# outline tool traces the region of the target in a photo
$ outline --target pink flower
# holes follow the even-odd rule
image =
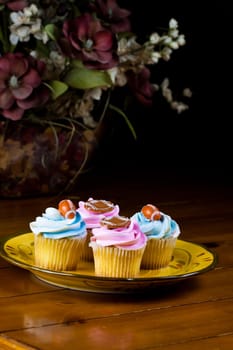
[[[135,73],[131,71],[127,73],[128,80],[128,84],[137,98],[141,103],[145,105],[150,106],[152,105],[152,100],[155,90],[153,86],[150,82],[150,76],[151,74],[149,69],[148,68],[144,68],[137,74],[135,74]]]
[[[14,11],[19,11],[23,9],[27,6],[28,2],[27,0],[0,0],[0,4],[4,4],[10,9]]]
[[[97,0],[89,6],[91,6],[91,7],[104,22],[105,23],[107,22],[110,27],[112,32],[117,33],[122,32],[126,32],[131,30],[131,24],[128,18],[130,16],[131,12],[128,10],[119,7],[116,1],[117,0]]]
[[[38,107],[45,103],[49,97],[49,91],[42,83],[41,77],[44,69],[44,64],[40,61],[35,60],[32,56],[27,57],[20,53],[8,53],[1,57],[0,58],[0,114],[9,119],[14,120],[20,120],[27,109]]]
[[[61,47],[63,52],[70,57],[80,59],[84,64],[86,66],[90,68],[101,69],[107,69],[116,66],[118,62],[113,50],[115,44],[114,37],[112,32],[103,28],[101,25],[100,21],[94,19],[89,13],[80,16],[73,20],[67,20],[63,26],[63,31],[65,38],[61,39]]]

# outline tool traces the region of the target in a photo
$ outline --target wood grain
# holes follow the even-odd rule
[[[111,349],[125,348],[129,349],[166,348],[174,343],[178,344],[183,342],[187,343],[202,338],[210,338],[227,334],[232,333],[233,315],[233,305],[228,301],[216,301],[197,304],[183,305],[177,307],[154,309],[149,308],[146,310],[122,314],[118,314],[108,317],[74,321],[70,320],[61,324],[56,324],[46,327],[28,328],[24,330],[10,332],[11,336],[21,341],[26,341],[44,349],[48,349],[52,339],[52,343],[56,349],[72,349],[74,345],[74,333],[83,349],[100,349],[107,348],[111,345]]]

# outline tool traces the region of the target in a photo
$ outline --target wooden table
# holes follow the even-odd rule
[[[142,173],[134,176],[119,173],[114,176],[107,173],[91,176],[87,180],[81,179],[72,195],[74,202],[80,199],[87,200],[91,195],[95,198],[108,199],[120,204],[122,214],[129,215],[146,203],[154,203],[163,211],[168,213],[180,223],[182,233],[180,238],[203,245],[218,254],[218,261],[216,267],[206,273],[198,274],[192,278],[144,293],[121,295],[84,292],[62,288],[45,283],[36,278],[28,271],[8,263],[4,259],[0,259],[0,350],[20,349],[33,349],[49,350],[100,349],[163,349],[170,350],[233,349],[233,188],[230,182],[226,183],[217,179],[211,180],[207,177],[190,177],[169,175],[166,179],[155,174],[147,175]],[[56,204],[62,197],[44,197],[23,199],[0,199],[0,236],[28,232],[29,228],[28,223],[41,214],[45,207]]]

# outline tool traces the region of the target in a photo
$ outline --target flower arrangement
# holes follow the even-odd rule
[[[127,85],[130,92],[142,103],[151,106],[154,93],[160,89],[172,108],[180,112],[188,108],[186,104],[174,100],[167,79],[160,86],[150,82],[151,77],[150,66],[157,64],[161,60],[169,61],[172,52],[185,44],[184,35],[179,33],[178,24],[175,19],[171,19],[166,32],[161,33],[155,32],[149,35],[147,40],[142,43],[137,40],[136,34],[131,31],[130,11],[119,6],[116,0],[0,0],[0,119],[1,129],[6,128],[9,123],[17,123],[31,122],[39,125],[46,124],[51,127],[63,127],[70,130],[95,130],[104,117],[106,110],[111,109],[123,117],[134,135],[134,129],[124,111],[111,103],[111,94]],[[57,138],[54,132],[53,137]]]

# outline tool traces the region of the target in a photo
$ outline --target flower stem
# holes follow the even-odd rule
[[[134,139],[136,140],[137,138],[135,130],[133,126],[129,120],[126,114],[119,108],[111,104],[109,104],[109,108],[114,111],[116,112],[123,117],[131,132]]]

